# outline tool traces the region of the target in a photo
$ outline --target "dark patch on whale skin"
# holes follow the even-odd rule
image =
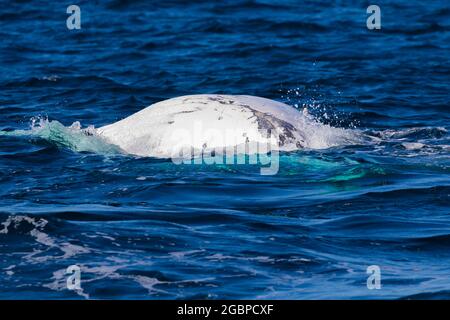
[[[207,105],[207,102],[203,101],[201,98],[193,97],[187,97],[182,100],[183,103],[197,103],[205,105]]]
[[[256,119],[257,125],[260,132],[267,135],[266,137],[269,138],[271,133],[277,133],[280,146],[284,146],[288,144],[294,144],[298,148],[302,148],[305,144],[304,140],[298,141],[298,140],[293,132],[297,132],[296,128],[291,124],[283,120],[277,118],[270,114],[257,111],[247,104],[243,104],[239,103],[238,106],[248,109],[253,115]],[[214,97],[208,97],[209,101],[217,102],[224,105],[235,105],[235,100],[226,99],[222,96],[219,95]],[[222,120],[222,117],[219,117],[218,120]]]
[[[293,144],[298,148],[304,148],[305,143],[303,138],[300,142],[294,133],[298,131],[293,125],[270,114],[261,112],[256,110],[249,105],[240,103],[236,104],[234,100],[228,99],[220,95],[212,97],[210,95],[207,99],[210,101],[219,103],[223,105],[232,105],[242,107],[241,113],[247,109],[254,115],[248,119],[255,117],[258,128],[262,134],[269,138],[272,133],[277,133],[278,137],[278,142],[280,146],[285,146],[288,144]],[[207,104],[199,98],[185,98],[182,102],[187,102]],[[200,110],[198,107],[196,110],[190,110],[178,112],[177,114],[190,113]],[[218,120],[223,120],[222,113],[218,118]]]
[[[197,111],[201,111],[201,108],[197,107],[196,107],[192,110],[186,110],[175,113],[176,114],[183,114],[192,113]]]
[[[296,128],[291,124],[283,120],[277,118],[270,114],[261,112],[254,109],[248,105],[239,105],[250,110],[255,118],[260,132],[264,134],[268,134],[267,139],[271,133],[277,133],[280,146],[284,146],[288,144],[295,144],[297,148],[303,148],[304,144],[304,141],[298,141],[295,136],[294,132],[297,132]]]
[[[210,101],[217,102],[224,105],[230,105],[234,104],[235,101],[234,100],[230,100],[226,99],[222,96],[218,96],[216,97],[208,97],[207,99]]]
[[[182,111],[177,113],[177,114],[181,114],[192,113],[196,111],[197,110],[185,110],[187,111]]]

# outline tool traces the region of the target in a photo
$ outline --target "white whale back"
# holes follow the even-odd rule
[[[252,145],[270,142],[272,149],[287,151],[303,148],[325,148],[330,146],[328,141],[322,141],[308,137],[307,133],[314,134],[314,127],[318,125],[324,126],[313,121],[293,107],[279,102],[259,97],[240,95],[213,95],[206,94],[177,97],[156,103],[120,121],[97,129],[97,133],[109,142],[118,146],[124,151],[133,155],[169,158],[179,153],[183,149],[189,148],[200,150],[232,147],[243,144]],[[331,132],[323,137],[327,140],[338,132]],[[331,129],[336,130],[342,135],[346,130],[325,126]],[[268,139],[268,134],[275,134],[276,138]]]

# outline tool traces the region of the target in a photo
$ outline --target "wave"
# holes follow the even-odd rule
[[[384,140],[395,139],[416,139],[414,140],[423,139],[439,139],[443,137],[449,133],[445,128],[439,127],[420,127],[418,128],[409,128],[401,130],[396,130],[390,129],[379,131],[373,132],[374,135],[379,137]]]
[[[90,126],[86,128],[82,128],[80,122],[75,122],[70,126],[66,127],[61,123],[55,120],[51,121],[45,118],[40,117],[31,119],[31,128],[27,130],[0,131],[0,136],[31,137],[41,139],[61,147],[67,148],[73,151],[80,152],[90,152],[105,155],[121,154],[122,152],[119,147],[116,146],[105,141],[102,137],[98,136],[94,127]]]
[[[42,245],[44,249],[38,250],[36,249],[31,253],[23,257],[30,263],[40,263],[49,259],[54,259],[61,258],[65,259],[80,254],[89,253],[90,249],[66,242],[61,242],[44,231],[49,221],[43,218],[33,217],[25,215],[11,215],[2,223],[3,227],[0,231],[0,235],[19,236],[30,236],[38,244]],[[46,255],[42,254],[46,252],[52,249],[57,249],[62,253],[56,256]]]

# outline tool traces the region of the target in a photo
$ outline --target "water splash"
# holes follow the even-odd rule
[[[86,128],[82,128],[80,122],[75,122],[70,126],[66,127],[61,123],[55,120],[51,121],[46,118],[40,117],[33,117],[31,120],[30,130],[0,131],[0,136],[31,137],[45,140],[60,147],[66,148],[78,152],[90,152],[105,155],[110,155],[122,153],[119,147],[116,146],[105,141],[102,137],[98,136],[94,127],[90,126]]]

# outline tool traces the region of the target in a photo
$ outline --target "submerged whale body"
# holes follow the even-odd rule
[[[347,139],[351,136],[345,129],[333,128],[314,121],[306,114],[286,104],[260,97],[240,95],[218,95],[208,94],[176,97],[156,103],[120,121],[97,129],[96,133],[108,142],[121,148],[124,152],[140,156],[162,157],[166,158],[179,154],[180,150],[206,150],[235,147],[240,145],[253,146],[264,143],[270,145],[271,150],[290,151],[305,148],[326,148],[339,143],[336,138]],[[258,148],[253,148],[253,152],[258,152]]]

